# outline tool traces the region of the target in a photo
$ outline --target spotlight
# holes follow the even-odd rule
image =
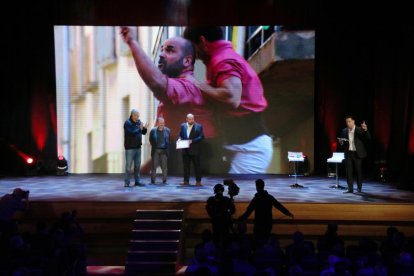
[[[37,161],[36,162],[35,158],[29,157],[25,157],[25,175],[28,176],[34,176],[38,174],[39,168]]]
[[[68,174],[68,164],[66,159],[61,155],[59,155],[57,159],[56,168],[56,175],[61,176],[67,176]]]

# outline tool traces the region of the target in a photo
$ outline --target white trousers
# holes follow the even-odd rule
[[[230,168],[229,173],[234,174],[262,174],[266,173],[269,166],[271,162],[273,153],[273,145],[272,138],[269,136],[264,134],[255,138],[255,139],[244,144],[238,144],[228,145],[224,146],[225,149],[231,151],[233,156],[232,156]]]

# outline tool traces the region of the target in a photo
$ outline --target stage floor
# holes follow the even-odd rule
[[[333,189],[329,187],[335,184],[335,179],[324,177],[298,177],[298,183],[305,187],[301,189],[289,187],[294,183],[294,178],[283,175],[263,175],[209,176],[203,178],[203,187],[194,186],[194,179],[191,186],[180,186],[181,177],[169,177],[167,184],[151,184],[148,176],[142,176],[142,182],[147,185],[143,187],[137,187],[123,188],[123,174],[73,174],[66,176],[0,177],[0,195],[9,193],[16,187],[30,190],[30,201],[85,201],[140,202],[203,202],[213,194],[213,186],[217,183],[222,183],[224,178],[233,178],[240,188],[240,194],[234,198],[236,202],[248,202],[256,194],[254,180],[259,177],[265,180],[266,190],[282,202],[291,203],[414,203],[414,192],[410,191],[400,190],[390,184],[372,181],[364,181],[362,194],[343,194],[344,190]],[[346,187],[346,182],[340,178],[340,185]]]

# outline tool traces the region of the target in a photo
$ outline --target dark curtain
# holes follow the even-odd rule
[[[7,17],[4,36],[2,64],[3,69],[2,96],[0,103],[0,157],[0,173],[13,173],[19,170],[24,160],[16,153],[16,149],[37,160],[45,160],[56,159],[57,155],[56,126],[56,106],[54,60],[53,26],[50,12],[47,8],[46,2],[42,4],[30,2],[24,3],[16,1],[8,6],[7,12],[14,16]],[[9,146],[14,145],[15,151]]]
[[[403,188],[414,189],[414,180],[411,172],[414,167],[412,146],[414,139],[414,45],[413,28],[407,25],[399,25],[395,26],[385,25],[375,26],[345,25],[320,26],[317,33],[317,60],[316,103],[315,110],[316,114],[315,131],[315,173],[326,173],[326,160],[336,148],[336,137],[341,128],[345,127],[344,116],[349,114],[355,116],[358,124],[365,120],[369,128],[373,138],[368,146],[370,154],[364,164],[366,175],[375,177],[379,175],[380,168],[386,168],[385,174],[389,180],[397,180]]]

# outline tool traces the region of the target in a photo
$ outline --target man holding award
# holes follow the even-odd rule
[[[200,158],[201,148],[201,142],[204,138],[203,127],[201,124],[196,123],[193,114],[187,114],[186,118],[186,122],[181,124],[179,136],[177,143],[177,149],[182,149],[182,155],[184,171],[184,180],[182,185],[186,186],[189,185],[190,169],[191,163],[193,163],[196,179],[196,186],[202,186],[201,181],[201,170],[200,166],[201,162]]]

